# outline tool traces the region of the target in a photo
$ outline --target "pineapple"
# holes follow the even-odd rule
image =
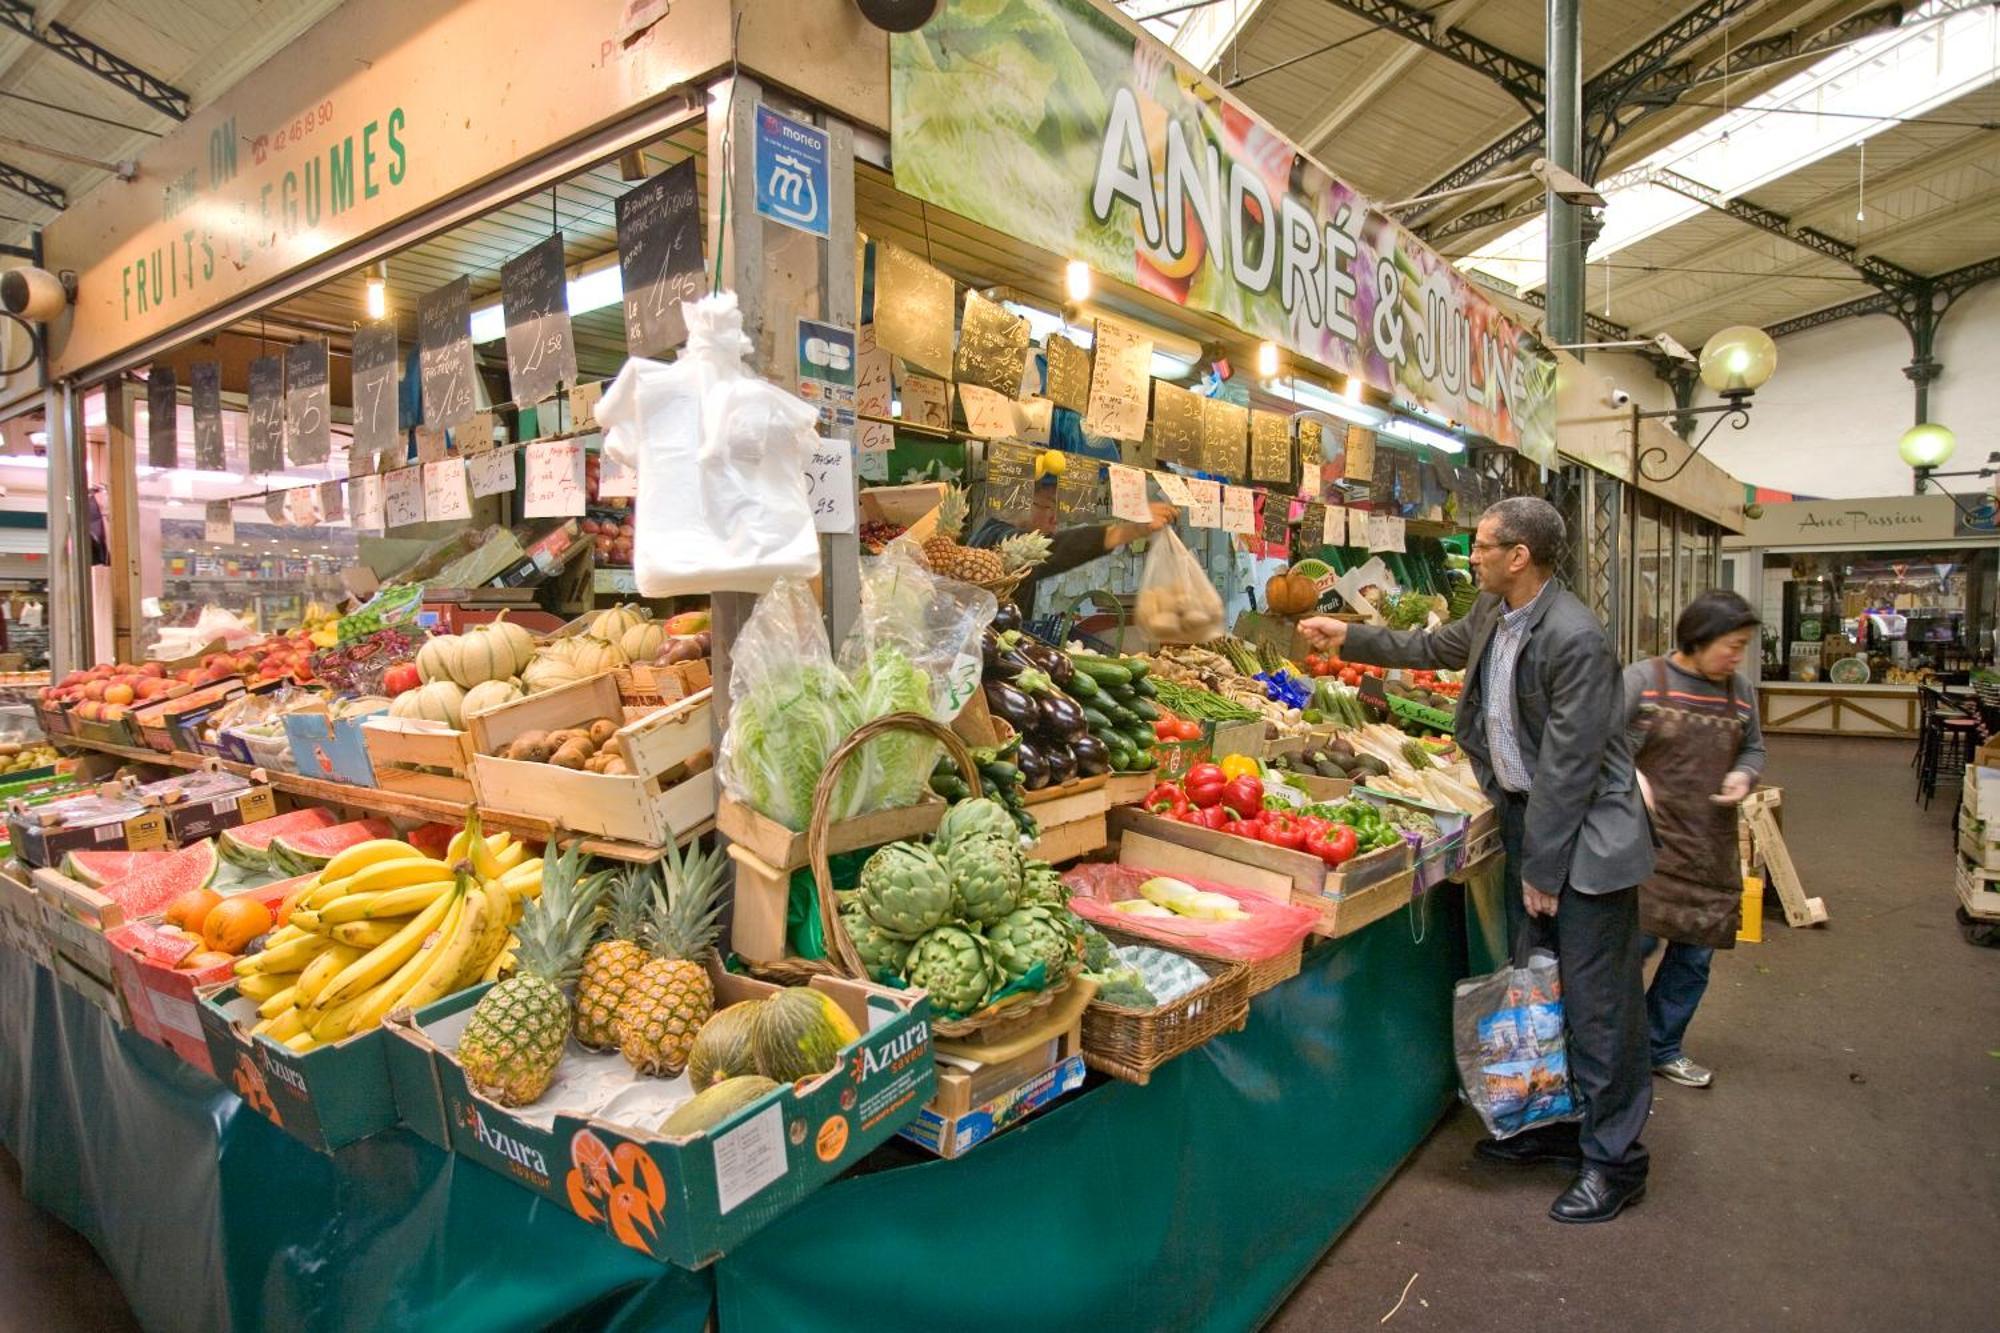
[[[576,979],[581,959],[594,931],[605,876],[581,874],[586,859],[576,845],[545,863],[540,896],[524,902],[518,930],[518,974],[494,986],[477,1004],[460,1039],[457,1055],[472,1089],[509,1107],[533,1103],[548,1089],[563,1053],[571,1023],[571,1004],[563,989]]]
[[[997,581],[1007,573],[1001,556],[993,551],[959,545],[969,513],[969,502],[963,487],[949,487],[939,507],[936,533],[923,543],[924,562],[935,572],[946,577],[974,583]]]
[[[580,1043],[593,1049],[607,1049],[618,1045],[616,1018],[619,1004],[631,980],[650,957],[639,940],[645,925],[653,877],[646,866],[625,866],[610,892],[608,934],[588,947],[575,998],[575,1034]]]
[[[1031,531],[1007,538],[999,543],[997,550],[1005,572],[1009,574],[1028,569],[1040,563],[1048,557],[1052,546],[1050,538],[1040,532]]]
[[[723,853],[670,848],[664,860],[648,872],[652,895],[644,939],[651,957],[631,979],[618,1006],[617,1029],[621,1054],[640,1073],[677,1076],[685,1067],[696,1036],[713,1011],[713,987],[702,964],[716,937],[728,862]]]

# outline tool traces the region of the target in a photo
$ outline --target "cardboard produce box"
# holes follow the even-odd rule
[[[171,844],[184,846],[237,826],[272,817],[277,813],[274,791],[267,785],[214,768],[180,774],[136,787],[133,794],[143,803],[164,812]]]
[[[682,1099],[686,1082],[617,1073],[618,1054],[591,1055],[572,1044],[557,1084],[535,1106],[508,1109],[471,1091],[455,1055],[457,1041],[481,990],[469,990],[390,1028],[392,1039],[430,1054],[453,1150],[522,1185],[656,1260],[695,1270],[711,1263],[845,1170],[907,1123],[936,1089],[927,995],[823,976],[811,983],[840,1004],[864,1035],[846,1048],[833,1071],[775,1090],[703,1133],[672,1139],[629,1121],[644,1118],[656,1124]],[[773,994],[780,987],[710,967],[717,1007]],[[618,1119],[559,1110],[565,1088],[617,1089]]]
[[[165,811],[137,799],[133,784],[113,781],[87,792],[34,806],[19,798],[10,801],[6,819],[15,856],[33,868],[55,865],[71,850],[150,850],[171,846],[171,835]]]
[[[475,752],[473,771],[482,803],[494,809],[544,818],[553,811],[564,829],[657,846],[679,839],[715,817],[717,808],[710,690],[656,710],[625,710],[613,672],[607,672],[477,714],[468,724]],[[609,743],[627,766],[625,774],[603,774],[499,756],[503,749],[527,733],[585,726],[597,719],[623,720]]]
[[[248,1030],[258,1022],[256,1003],[239,995],[233,982],[198,992],[199,1021],[216,1078],[265,1118],[308,1146],[328,1153],[396,1125],[398,1114],[385,1057],[387,1030],[379,1028],[301,1053]]]
[[[323,703],[284,715],[283,722],[296,771],[304,777],[365,787],[377,786],[362,730],[364,720],[386,710],[387,704],[372,712],[335,718]]]
[[[938,1062],[938,1091],[910,1123],[898,1131],[899,1136],[945,1159],[955,1158],[1081,1087],[1087,1077],[1080,1020],[1068,1030],[1011,1060],[967,1068],[942,1055]]]

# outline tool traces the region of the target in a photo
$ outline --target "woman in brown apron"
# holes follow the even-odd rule
[[[1742,885],[1738,860],[1736,807],[1755,785],[1766,757],[1753,698],[1736,676],[1759,622],[1753,609],[1733,592],[1713,591],[1702,594],[1680,615],[1676,628],[1677,651],[1628,666],[1625,680],[1628,723],[1640,779],[1659,843],[1654,876],[1642,886],[1639,898],[1645,952],[1664,940],[1666,948],[1646,996],[1654,1073],[1689,1087],[1707,1087],[1714,1076],[1684,1054],[1681,1042],[1707,984],[1713,951],[1733,947],[1740,918]]]

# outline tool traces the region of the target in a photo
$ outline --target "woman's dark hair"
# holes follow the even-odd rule
[[[1729,590],[1711,589],[1700,594],[1683,610],[1676,623],[1676,638],[1681,653],[1692,655],[1717,639],[1738,630],[1760,624],[1759,616],[1741,596]]]

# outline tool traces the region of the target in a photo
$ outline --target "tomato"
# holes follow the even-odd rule
[[[1183,741],[1199,740],[1203,733],[1202,727],[1197,723],[1189,719],[1176,719],[1175,730],[1175,739]]]

